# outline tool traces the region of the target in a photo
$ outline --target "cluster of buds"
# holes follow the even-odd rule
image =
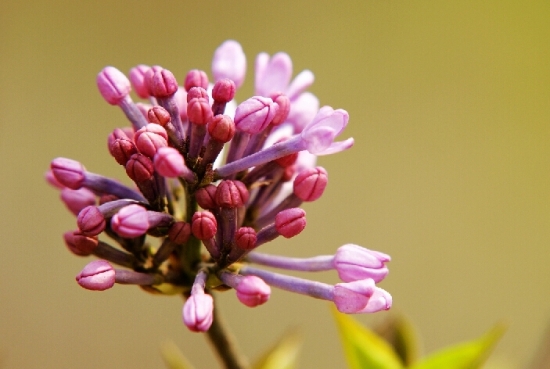
[[[239,300],[246,306],[255,307],[269,300],[271,286],[334,302],[339,311],[346,313],[362,313],[390,309],[392,296],[375,285],[387,275],[389,256],[351,244],[340,247],[335,254],[305,259],[290,258],[257,253],[256,248],[281,236],[288,239],[299,234],[306,226],[305,212],[300,204],[320,199],[327,185],[328,177],[325,169],[315,165],[317,156],[339,152],[353,146],[353,139],[333,142],[348,124],[348,112],[326,106],[319,109],[318,99],[306,90],[313,82],[313,74],[306,70],[297,75],[291,83],[292,63],[287,54],[279,53],[272,56],[262,53],[256,58],[255,95],[236,106],[234,99],[235,92],[243,83],[247,61],[240,45],[234,41],[226,41],[216,50],[212,65],[214,84],[210,84],[207,74],[200,70],[189,70],[183,85],[179,86],[173,74],[162,67],[140,65],[130,70],[129,78],[113,67],[106,67],[97,75],[97,85],[102,96],[110,104],[119,106],[133,126],[114,130],[108,137],[108,151],[135,184],[135,189],[114,180],[88,171],[79,162],[65,158],[54,159],[46,176],[50,183],[61,190],[61,199],[77,217],[77,229],[64,234],[65,242],[70,251],[79,256],[96,255],[99,259],[88,264],[75,279],[85,289],[105,291],[117,283],[138,285],[151,293],[182,293],[186,299],[183,309],[183,321],[192,331],[207,331],[212,323],[214,304],[211,291],[234,289]],[[331,285],[256,268],[253,263],[282,269],[307,271],[336,270],[343,283]],[[137,95],[148,102],[134,103],[130,95],[132,87]],[[117,247],[97,237],[103,232]]]

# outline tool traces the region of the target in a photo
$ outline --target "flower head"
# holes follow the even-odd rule
[[[246,58],[240,44],[230,39],[216,49],[212,63],[213,87],[206,72],[198,69],[189,70],[181,86],[171,72],[159,66],[138,65],[130,70],[129,78],[113,67],[106,67],[97,76],[98,89],[107,102],[120,108],[128,119],[132,127],[116,129],[108,136],[108,150],[135,185],[126,186],[115,180],[88,171],[79,162],[64,158],[53,159],[47,181],[61,190],[64,203],[77,217],[78,229],[67,233],[65,238],[68,248],[78,256],[94,255],[104,259],[89,263],[77,277],[78,283],[85,288],[99,290],[110,288],[114,283],[135,284],[154,292],[178,291],[188,298],[183,309],[183,321],[190,330],[205,332],[212,323],[214,306],[211,291],[217,289],[235,288],[239,301],[248,306],[259,306],[268,300],[272,286],[334,302],[340,311],[352,313],[377,311],[391,307],[391,295],[374,285],[386,276],[389,256],[352,245],[343,246],[333,255],[291,261],[256,253],[258,247],[281,236],[285,238],[295,237],[306,228],[306,213],[300,207],[303,201],[317,201],[323,194],[328,182],[327,170],[315,166],[316,156],[340,152],[353,146],[353,139],[334,142],[346,127],[349,117],[346,111],[326,106],[320,109],[317,98],[306,90],[314,81],[313,73],[306,69],[292,79],[292,60],[284,53],[258,55],[255,65],[255,95],[237,105],[233,100],[245,77]],[[343,282],[333,286],[251,268],[248,264],[253,262],[294,270],[336,270]],[[129,95],[131,86],[148,103],[134,103]],[[104,243],[101,233],[113,240]],[[110,263],[121,265],[124,269],[114,269]]]

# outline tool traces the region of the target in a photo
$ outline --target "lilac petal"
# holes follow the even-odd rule
[[[314,74],[309,70],[304,70],[297,75],[288,87],[286,91],[286,94],[291,101],[298,97],[303,91],[313,84],[314,80]]]
[[[265,53],[261,53],[257,55],[255,62],[255,90],[258,91],[258,87],[260,82],[261,82],[266,69],[269,62],[269,54]]]
[[[293,125],[295,133],[299,133],[303,130],[305,126],[313,120],[319,109],[319,101],[316,96],[308,92],[306,92],[299,95],[295,100],[291,102],[291,106],[289,114],[287,118],[287,122],[289,122]]]
[[[189,298],[185,303],[183,309],[183,320],[185,325],[191,330],[197,332],[206,332],[210,327],[213,320],[213,298],[208,294],[202,293],[198,293],[189,297]]]
[[[260,79],[256,81],[256,91],[259,95],[268,96],[275,92],[282,92],[286,91],[288,85],[292,74],[292,62],[288,54],[280,52],[274,55],[269,61]]]
[[[354,145],[354,140],[355,139],[351,138],[346,139],[346,140],[333,143],[327,148],[324,150],[315,154],[318,156],[320,156],[334,154],[339,152],[344,151],[350,148]]]
[[[246,58],[241,46],[237,41],[232,40],[228,40],[216,49],[212,63],[212,70],[214,78],[217,81],[223,78],[231,79],[235,84],[236,88],[240,87],[244,81],[246,69]]]
[[[366,279],[345,283],[339,283],[334,286],[334,292],[333,301],[340,312],[345,313],[357,313],[366,307],[370,298],[374,292],[375,288],[374,280],[370,279]]]

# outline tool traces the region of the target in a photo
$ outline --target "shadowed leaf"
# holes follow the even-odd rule
[[[296,331],[292,331],[287,333],[272,347],[261,356],[253,366],[254,369],[294,369],[295,367],[301,344],[301,339]]]
[[[334,309],[332,309],[340,332],[345,355],[350,369],[401,369],[403,366],[399,358],[388,343],[347,315],[339,313]]]
[[[388,318],[374,330],[378,335],[386,340],[390,344],[405,366],[409,366],[418,360],[420,355],[418,335],[411,321],[402,315],[397,316],[391,316]]]
[[[496,344],[503,334],[505,329],[503,325],[497,325],[480,338],[476,340],[452,346],[432,354],[423,360],[410,367],[412,369],[438,369],[442,368],[451,369],[475,369],[481,367]]]

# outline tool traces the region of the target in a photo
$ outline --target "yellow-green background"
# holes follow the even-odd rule
[[[241,41],[250,67],[244,88],[237,95],[241,100],[252,94],[254,56],[259,52],[287,51],[294,61],[295,73],[307,68],[313,70],[317,80],[311,89],[323,103],[350,111],[350,123],[343,137],[354,136],[357,145],[349,152],[319,159],[329,172],[330,184],[322,199],[305,207],[309,223],[304,233],[292,240],[277,240],[265,250],[299,257],[331,252],[342,243],[352,242],[392,254],[391,273],[382,285],[394,295],[394,311],[408,314],[423,334],[426,351],[479,335],[499,320],[509,322],[509,330],[495,353],[501,361],[515,368],[527,363],[550,317],[550,4],[546,1],[430,1],[276,2],[139,1],[2,1],[0,7],[0,230],[0,367],[5,368],[162,368],[158,345],[164,338],[173,340],[199,369],[216,367],[216,361],[202,336],[188,332],[181,322],[181,301],[176,297],[155,297],[130,286],[119,286],[100,294],[79,289],[73,278],[88,260],[71,256],[62,243],[61,233],[76,226],[73,218],[41,178],[51,159],[61,155],[82,161],[89,170],[122,179],[125,172],[107,155],[106,137],[114,127],[126,125],[122,112],[104,102],[95,88],[95,74],[107,64],[127,71],[137,63],[164,65],[181,81],[189,68],[203,68],[209,73],[213,50],[228,37]],[[220,306],[246,353],[254,357],[290,327],[300,326],[305,339],[301,368],[344,368],[343,358],[327,303],[275,290],[269,303],[254,310],[240,305],[231,291],[220,297]],[[385,315],[359,317],[362,322],[373,323]],[[333,274],[318,276],[326,282],[336,282]]]

